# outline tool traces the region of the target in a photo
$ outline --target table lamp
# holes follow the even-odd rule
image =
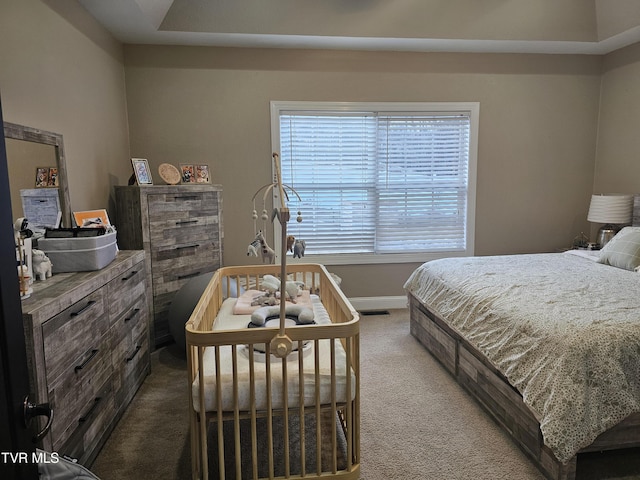
[[[601,194],[597,195],[592,195],[588,216],[588,221],[596,223],[601,223],[605,224],[598,230],[597,242],[601,248],[605,246],[608,241],[620,230],[622,225],[630,223],[632,218],[633,204],[633,195],[613,194]]]

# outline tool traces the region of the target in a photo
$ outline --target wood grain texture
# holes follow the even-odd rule
[[[479,403],[492,418],[508,432],[514,441],[547,478],[555,480],[575,480],[577,456],[565,463],[560,462],[549,448],[545,446],[536,415],[525,405],[521,395],[493,365],[476,349],[450,327],[434,312],[409,293],[411,332],[436,359],[440,361],[455,378]],[[616,426],[600,435],[590,446],[584,448],[581,452],[619,449],[640,446],[640,412],[628,417]],[[443,347],[451,342],[457,343],[455,369],[450,369],[452,347]],[[442,335],[448,338],[443,340]]]
[[[149,302],[147,295],[147,281],[143,251],[121,251],[113,262],[100,271],[57,274],[45,281],[35,283],[33,296],[23,302],[23,318],[28,348],[31,389],[35,394],[37,403],[49,402],[55,411],[51,430],[41,443],[43,448],[72,456],[87,464],[91,462],[113,428],[150,369],[148,323]],[[136,346],[127,345],[129,352],[137,350],[135,357],[135,374],[118,347],[126,339],[135,337]]]
[[[148,276],[151,282],[153,303],[151,310],[153,319],[152,332],[152,349],[171,340],[168,316],[170,306],[176,292],[193,277],[216,270],[223,265],[222,252],[222,188],[218,185],[166,185],[162,186],[115,186],[116,202],[116,215],[119,241],[126,248],[142,249],[146,252]]]

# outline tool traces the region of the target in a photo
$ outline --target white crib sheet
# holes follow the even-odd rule
[[[356,378],[352,368],[348,375],[346,364],[346,354],[339,340],[333,340],[335,344],[335,398],[338,403],[347,401],[347,377],[351,379],[351,400],[355,397]],[[222,411],[233,411],[235,407],[233,388],[233,355],[231,346],[222,346],[220,350],[222,393]],[[331,339],[319,340],[319,387],[321,404],[329,404],[332,400],[331,359]],[[238,406],[242,412],[250,409],[250,393],[249,360],[246,346],[240,345],[237,350]],[[205,410],[209,412],[217,411],[215,370],[216,372],[215,348],[207,347],[203,356],[205,393]],[[315,347],[312,343],[304,349],[303,363],[304,406],[314,406],[316,401],[315,355],[313,351]],[[251,315],[233,315],[233,309],[236,299],[230,298],[224,301],[214,325],[214,330],[245,329],[250,321]],[[254,355],[255,393],[256,410],[267,410],[267,393],[266,370],[264,356]],[[292,353],[287,360],[288,407],[299,407],[299,376],[298,355]],[[283,386],[282,361],[272,355],[271,366],[271,400],[273,409],[283,408]],[[331,324],[329,316],[317,295],[311,295],[316,324]],[[197,376],[192,386],[193,408],[199,412],[199,379]],[[295,328],[306,328],[302,326]]]

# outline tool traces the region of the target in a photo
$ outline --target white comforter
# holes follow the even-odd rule
[[[567,461],[581,449],[589,445],[599,434],[620,422],[631,413],[640,411],[640,274],[604,265],[572,254],[544,254],[442,259],[425,263],[414,272],[405,284],[405,289],[434,309],[498,368],[521,393],[525,402],[538,417],[545,443],[561,462]]]

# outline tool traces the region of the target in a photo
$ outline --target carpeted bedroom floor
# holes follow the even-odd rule
[[[361,480],[413,479],[456,480],[536,480],[544,478],[503,432],[409,333],[408,310],[391,310],[389,315],[362,316],[361,325],[361,445],[362,449]],[[186,359],[174,344],[152,353],[152,371],[90,469],[103,480],[179,480],[191,478],[186,375]],[[577,479],[582,480],[640,480],[640,449],[617,453],[592,454],[579,457]]]

